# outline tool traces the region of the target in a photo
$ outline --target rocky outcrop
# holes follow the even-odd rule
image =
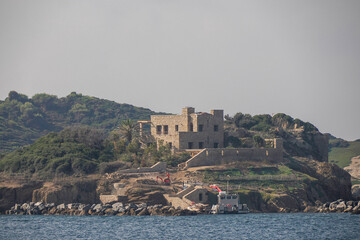
[[[44,184],[45,185],[41,188],[33,190],[32,199],[33,202],[56,203],[55,204],[76,202],[89,203],[99,203],[99,197],[96,191],[97,185],[97,181],[87,180],[82,181],[75,181],[70,183],[66,183],[58,184],[52,182]]]
[[[299,159],[292,158],[288,164],[289,167],[295,170],[306,174],[318,180],[316,185],[318,185],[318,190],[317,192],[321,193],[317,198],[315,195],[315,198],[310,196],[310,201],[319,200],[323,202],[330,201],[337,199],[352,200],[351,185],[351,178],[350,174],[336,165],[325,162],[319,162],[314,160],[306,159]]]
[[[10,184],[5,187],[0,187],[0,213],[3,212],[8,209],[16,203],[19,202],[24,202],[31,201],[32,199],[32,194],[34,190],[42,186],[42,182],[32,181],[30,181],[24,184]]]
[[[135,203],[147,202],[148,204],[152,205],[159,204],[166,205],[167,203],[162,191],[156,189],[148,188],[130,188],[126,193],[126,194],[128,198],[128,202]]]
[[[298,129],[293,129],[277,128],[275,132],[276,137],[281,137],[283,140],[283,144],[285,152],[290,156],[305,157],[309,157],[315,160],[323,162],[328,162],[328,136],[317,131],[306,131],[302,128]]]
[[[121,216],[125,215],[130,216],[162,215],[165,216],[176,216],[195,215],[199,212],[186,209],[175,208],[170,206],[164,206],[160,204],[154,205],[149,205],[145,203],[135,204],[132,203],[124,205],[123,203],[119,202],[112,204],[113,205],[107,204],[92,204],[74,203],[66,204],[64,203],[57,205],[53,203],[33,202],[28,203],[20,204],[15,204],[11,209],[6,211],[6,214],[23,215],[97,215],[104,216],[102,215],[112,216],[116,215]]]

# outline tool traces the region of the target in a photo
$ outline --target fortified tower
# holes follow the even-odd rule
[[[211,110],[210,113],[200,112],[195,112],[194,107],[184,107],[181,115],[151,115],[151,135],[155,137],[158,144],[161,140],[164,144],[168,144],[175,150],[195,149],[214,148],[224,148],[224,125],[223,110]]]

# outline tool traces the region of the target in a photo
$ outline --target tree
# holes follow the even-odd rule
[[[257,135],[253,136],[253,138],[254,142],[257,147],[264,147],[265,143],[265,141],[261,136]]]
[[[135,122],[130,119],[129,119],[122,121],[122,122],[119,128],[120,134],[120,136],[126,140],[128,142],[126,143],[131,143],[133,139],[138,137],[139,135],[139,128]]]

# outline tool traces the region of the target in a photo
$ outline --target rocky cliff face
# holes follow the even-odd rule
[[[283,144],[285,152],[289,155],[292,156],[311,158],[318,161],[324,162],[328,161],[328,136],[317,131],[310,132],[306,132],[302,129],[292,129],[288,130],[280,129],[275,130],[275,136],[283,138],[284,142]]]
[[[306,174],[318,180],[317,183],[318,187],[320,187],[319,192],[321,193],[318,200],[327,201],[333,201],[339,199],[349,200],[352,199],[351,186],[351,175],[347,172],[336,165],[324,162],[320,162],[308,159],[299,159],[292,158],[289,164],[289,167],[295,170]]]
[[[354,199],[351,192],[351,185],[350,174],[336,165],[325,162],[319,162],[314,160],[302,158],[293,158],[287,163],[288,167],[298,172],[304,173],[310,177],[305,179],[299,186],[292,190],[285,191],[281,193],[265,192],[261,190],[257,191],[253,190],[248,192],[244,192],[240,193],[240,201],[243,203],[247,203],[249,208],[255,211],[262,212],[300,212],[311,207],[317,206],[321,203],[332,202],[341,199],[346,201]]]
[[[29,183],[21,184],[22,183],[9,184],[2,187],[0,187],[0,212],[3,212],[8,209],[16,203],[20,203],[29,202],[32,200],[32,195],[34,190],[42,186],[42,182],[32,181],[27,182]]]
[[[90,204],[99,202],[99,197],[96,191],[97,187],[97,181],[85,180],[87,181],[78,181],[71,183],[59,184],[51,183],[47,183],[41,188],[33,190],[32,199],[33,202],[54,203],[56,204],[77,202],[86,203]]]

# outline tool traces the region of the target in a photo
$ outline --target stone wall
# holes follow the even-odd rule
[[[269,162],[281,162],[283,159],[283,150],[282,143],[281,139],[274,139],[274,148],[249,148],[227,149],[223,148],[215,149],[205,149],[203,150],[183,164],[181,167],[188,168],[188,167],[207,166],[226,164],[239,161],[246,161]]]

